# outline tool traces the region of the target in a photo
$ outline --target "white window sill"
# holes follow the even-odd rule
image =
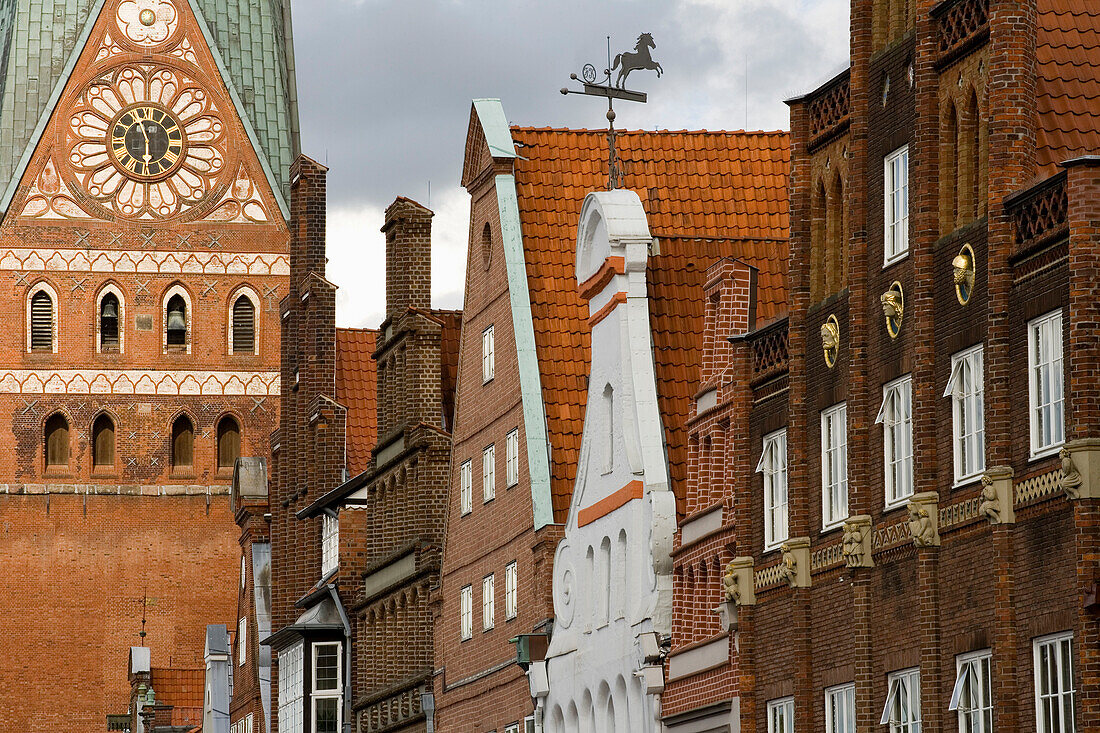
[[[820,534],[825,534],[842,529],[849,517],[845,517],[830,524],[825,524],[821,530]]]
[[[472,513],[472,509],[467,510],[461,511],[460,516],[466,516],[471,514]]]
[[[884,270],[895,264],[896,264],[908,258],[910,252],[908,248],[905,251],[888,259],[885,259],[882,268]]]
[[[774,543],[765,545],[763,549],[764,554],[775,551],[780,550],[783,544],[788,541],[789,538],[785,538]]]
[[[1055,455],[1060,452],[1060,451],[1064,445],[1064,441],[1058,443],[1044,448],[1037,452],[1033,451],[1029,457],[1029,462],[1033,462],[1037,460]]]
[[[981,471],[958,478],[957,477],[952,485],[952,489],[959,489],[980,481],[985,471],[984,467]]]
[[[898,509],[905,508],[912,496],[912,494],[901,498],[892,502],[888,502],[884,504],[883,512],[886,513]]]

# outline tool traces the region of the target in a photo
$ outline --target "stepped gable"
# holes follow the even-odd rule
[[[1037,161],[1041,175],[1048,176],[1058,171],[1057,164],[1077,156],[1090,153],[1100,148],[1100,111],[1094,101],[1100,97],[1100,5],[1093,0],[1039,0],[1037,50],[1037,110],[1039,114],[1037,136]]]
[[[346,426],[346,463],[349,476],[354,476],[368,469],[370,465],[371,453],[377,438],[377,406],[376,365],[372,357],[376,347],[377,332],[370,329],[338,328],[336,332],[336,357],[335,396],[337,401],[347,409]]]
[[[572,130],[512,127],[511,132],[520,156],[515,161],[515,174],[534,327],[552,455],[551,486],[555,521],[563,521],[568,512],[583,426],[589,343],[586,306],[578,294],[575,276],[575,249],[577,218],[586,193],[606,187],[606,132],[601,130]],[[714,257],[742,253],[747,262],[761,268],[761,285],[768,284],[768,301],[761,295],[761,314],[776,315],[783,297],[774,287],[786,277],[769,262],[786,260],[788,227],[787,176],[790,161],[787,132],[656,132],[626,131],[618,133],[617,143],[625,172],[622,185],[640,195],[654,237],[694,241],[702,252],[714,237],[728,242],[730,249]],[[691,348],[672,359],[672,351],[659,348],[660,336],[654,338],[658,353],[669,355],[669,364],[658,363],[658,379],[676,379],[676,393],[693,394],[698,381],[697,361],[691,363]],[[669,306],[699,298],[698,290],[689,298],[687,277]],[[672,476],[682,478],[684,458],[676,457]],[[654,257],[650,263],[659,282],[664,272]],[[670,338],[689,332],[681,327],[667,333]],[[670,262],[669,278],[683,269]],[[701,279],[707,267],[695,261]],[[673,322],[678,316],[671,310],[666,316]],[[686,414],[687,406],[674,411]]]

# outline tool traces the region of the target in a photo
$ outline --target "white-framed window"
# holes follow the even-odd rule
[[[1075,694],[1073,664],[1072,631],[1036,638],[1033,643],[1036,713],[1037,733],[1072,733],[1076,732],[1075,715]]]
[[[794,701],[792,696],[767,702],[766,710],[767,722],[767,733],[793,733],[795,729],[794,722]]]
[[[987,649],[956,656],[957,675],[948,710],[957,712],[960,733],[993,733],[993,712],[991,674],[991,651]]]
[[[483,449],[483,501],[487,502],[495,498],[495,444],[491,444]]]
[[[464,641],[472,638],[472,585],[466,585],[460,591],[459,606],[460,634],[460,638]]]
[[[244,721],[243,733],[253,733],[254,717],[252,713],[249,713],[246,717]]]
[[[953,451],[955,484],[960,484],[981,474],[985,469],[984,434],[984,364],[983,345],[979,344],[952,356],[952,367],[944,395],[952,398]]]
[[[518,484],[519,480],[519,432],[517,427],[507,434],[506,439],[506,486],[510,487]]]
[[[841,525],[848,516],[848,497],[846,423],[846,403],[840,403],[821,412],[822,496],[823,529],[829,529]]]
[[[240,586],[241,590],[244,590],[246,583],[246,561],[245,556],[242,552],[241,558],[240,579]]]
[[[1057,310],[1030,321],[1028,325],[1028,341],[1031,455],[1035,457],[1049,453],[1064,442],[1064,373],[1063,368],[1062,317],[1061,310]]]
[[[299,642],[278,653],[278,730],[282,733],[303,733],[303,643]]]
[[[483,606],[483,630],[489,630],[494,628],[495,624],[495,576],[491,574],[483,578],[482,590]]]
[[[855,689],[854,682],[829,688],[825,689],[825,711],[826,733],[855,733]]]
[[[884,454],[886,506],[891,507],[898,505],[913,494],[912,389],[912,377],[907,375],[883,386],[883,401],[875,422],[884,426]]]
[[[890,733],[921,733],[920,696],[920,677],[918,668],[911,668],[891,673],[888,677],[888,695],[880,721],[881,725],[889,725]]]
[[[472,462],[468,460],[460,465],[460,512],[464,515],[472,512]]]
[[[885,228],[884,265],[890,264],[906,256],[909,248],[908,217],[908,146],[906,145],[887,155],[884,161],[884,218]]]
[[[312,733],[340,733],[342,713],[341,707],[342,683],[341,642],[327,642],[313,644],[312,690],[311,699],[311,715]]]
[[[42,281],[35,284],[27,294],[27,351],[57,353],[58,349],[58,341],[57,337],[58,323],[57,309],[59,305],[59,301],[56,290],[48,282]]]
[[[769,550],[779,546],[788,539],[788,493],[787,470],[787,434],[785,428],[764,436],[762,453],[756,469],[763,477],[764,499],[764,549]]]
[[[322,562],[321,571],[322,577],[338,567],[339,551],[339,517],[325,513],[322,517]]]
[[[503,730],[504,733],[520,733],[520,726],[519,722],[508,724]]]
[[[482,353],[483,383],[487,383],[493,379],[495,375],[495,357],[494,326],[491,325],[482,332]]]
[[[247,616],[242,616],[238,621],[237,646],[237,656],[238,666],[242,666],[246,663],[247,651]]]
[[[505,620],[509,620],[514,619],[519,611],[519,568],[514,560],[504,566],[504,616]]]

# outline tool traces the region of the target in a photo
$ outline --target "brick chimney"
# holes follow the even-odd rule
[[[431,305],[431,220],[434,215],[432,211],[409,198],[399,197],[385,210],[385,223],[381,230],[386,235],[386,318],[394,318],[410,308],[429,309]]]
[[[291,224],[291,274],[292,286],[297,286],[311,271],[324,278],[327,260],[325,252],[326,240],[327,190],[326,186],[327,168],[306,156],[299,156],[292,165]]]

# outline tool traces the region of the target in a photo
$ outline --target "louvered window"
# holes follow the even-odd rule
[[[48,419],[45,426],[45,441],[46,463],[47,467],[67,466],[69,462],[69,424],[62,414],[55,414]]]
[[[115,427],[111,418],[107,415],[101,415],[93,422],[93,468],[108,468],[114,466],[115,446]]]
[[[190,468],[193,464],[193,448],[194,430],[191,421],[185,416],[181,416],[173,423],[172,430],[171,462],[173,468]]]
[[[51,297],[46,291],[39,291],[31,297],[31,349],[37,351],[53,351],[53,338],[54,318],[53,313],[54,305]]]
[[[240,455],[240,431],[238,423],[233,417],[225,416],[218,424],[217,438],[218,444],[218,469],[233,469],[236,460]]]
[[[249,354],[255,352],[255,307],[249,298],[243,295],[234,302],[232,316],[232,352],[236,354]]]
[[[119,328],[120,309],[117,297],[112,294],[106,294],[100,302],[100,345],[102,351],[117,351],[120,345]]]

